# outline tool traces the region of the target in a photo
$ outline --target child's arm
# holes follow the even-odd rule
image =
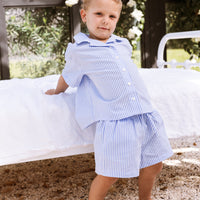
[[[51,89],[46,91],[45,94],[50,95],[58,94],[62,92],[66,92],[64,91],[69,87],[68,84],[67,84],[62,76],[63,75],[61,75],[58,81],[56,89]]]

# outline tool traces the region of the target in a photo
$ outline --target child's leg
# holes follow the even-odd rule
[[[103,200],[105,197],[108,191],[113,184],[118,180],[117,178],[107,177],[99,175],[97,175],[95,179],[93,181],[91,185],[90,191],[89,194],[89,200]]]
[[[151,200],[151,193],[155,180],[156,176],[159,174],[162,169],[162,162],[159,163],[154,165],[146,168],[141,169],[140,171],[139,180],[138,185],[139,183],[139,199],[142,200]]]

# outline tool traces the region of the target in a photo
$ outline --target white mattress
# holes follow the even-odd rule
[[[57,74],[51,76],[35,79],[16,79],[0,81],[0,165],[52,158],[92,152],[93,150],[93,132],[94,126],[82,131],[79,127],[75,120],[73,111],[74,107],[74,100],[76,89],[71,88],[65,93],[52,96],[45,95],[44,92],[50,88],[55,88],[59,77]],[[176,69],[140,69],[141,75],[149,91],[154,106],[161,114],[165,122],[167,133],[169,138],[200,135],[200,73],[192,70]]]

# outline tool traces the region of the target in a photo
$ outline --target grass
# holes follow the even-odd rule
[[[133,52],[133,61],[140,69],[141,67],[141,54],[140,50],[136,50],[134,51]]]
[[[182,49],[168,49],[167,52],[167,61],[170,61],[174,59],[179,62],[184,62],[184,61],[189,59],[190,55],[185,51]]]
[[[171,62],[169,61],[176,60],[178,62],[183,62],[187,60],[189,60],[190,56],[187,52],[182,49],[167,49],[166,55],[167,53],[167,60],[165,61]],[[183,68],[183,66],[176,66],[176,68]],[[169,65],[167,65],[167,68],[171,68],[171,66]]]
[[[167,52],[167,61],[170,61],[174,59],[178,62],[184,62],[185,60],[189,60],[190,56],[187,52],[182,49],[168,49]],[[141,54],[139,50],[135,50],[137,51],[133,51],[133,59],[135,64],[140,68],[141,68]],[[200,68],[196,67],[191,68],[194,69],[198,71],[200,71]],[[199,62],[200,62],[200,58],[199,60],[196,61]]]
[[[33,78],[40,77],[52,74],[58,74],[62,71],[62,67],[58,62],[54,60],[50,60],[45,58],[46,59],[28,59],[14,60],[10,60],[10,70],[11,78],[25,78],[25,77],[29,78]],[[167,52],[167,61],[169,61],[175,59],[179,62],[183,62],[188,59],[190,58],[189,54],[182,49],[168,49]],[[133,60],[135,64],[139,67],[141,67],[141,54],[139,50],[135,50],[137,51],[133,51]],[[200,71],[200,68],[196,68],[194,69]],[[200,60],[197,61],[200,62]]]
[[[187,52],[182,49],[168,49],[167,52],[167,61],[170,61],[174,59],[178,62],[183,62],[187,60],[189,60],[190,56]],[[198,67],[193,67],[191,68],[197,71],[200,71],[200,68]],[[177,68],[182,68],[182,66],[178,66]],[[200,59],[198,59],[197,62],[200,62]]]
[[[167,61],[171,61],[171,60],[175,59],[179,62],[184,62],[185,60],[189,59],[190,55],[189,57],[189,54],[182,49],[168,49],[167,52]],[[135,64],[140,68],[141,68],[141,54],[139,50],[135,50],[134,52],[133,50],[133,59]]]
[[[10,64],[10,74],[11,78],[24,78],[26,77],[33,78],[42,76],[43,73],[41,72],[43,71],[42,66],[45,66],[45,61],[41,60],[42,61],[36,60],[33,61],[29,60],[24,60],[12,61],[11,59]]]
[[[27,58],[29,59],[25,59],[11,60],[10,63],[10,77],[13,78],[33,78],[42,77],[48,75],[56,74],[60,74],[63,68],[63,64],[61,64],[58,60],[52,59],[43,58],[39,59]]]

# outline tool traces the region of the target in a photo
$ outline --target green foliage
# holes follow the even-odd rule
[[[118,23],[115,32],[115,34],[120,36],[128,38],[131,44],[132,44],[133,39],[129,39],[128,36],[128,32],[133,26],[137,26],[140,30],[143,30],[144,20],[138,21],[131,16],[131,14],[133,11],[133,7],[129,7],[127,4],[128,1],[125,1],[123,4],[122,10],[119,22]],[[137,9],[141,10],[144,14],[145,10],[145,4],[146,0],[135,0],[137,7]],[[136,45],[133,45],[134,50],[136,47]]]
[[[10,64],[11,77],[17,77],[21,78],[26,77],[39,77],[52,74],[57,74],[61,73],[65,63],[64,59],[64,55],[67,45],[70,40],[69,23],[69,9],[66,7],[57,7],[55,8],[47,8],[25,9],[20,10],[21,14],[9,15],[7,20],[7,24],[8,42],[11,57],[17,57],[22,56],[21,61],[15,61]],[[43,57],[39,62],[38,59],[34,60],[33,55],[37,55],[39,57]],[[14,71],[21,72],[15,76],[12,72]],[[22,60],[25,56],[26,60]],[[15,68],[17,70],[12,70]]]
[[[119,36],[127,36],[128,31],[133,25],[133,19],[130,15],[130,14],[133,10],[134,9],[127,6],[124,3],[123,6],[119,22],[118,23],[116,28],[115,33],[116,34]]]
[[[19,51],[21,55],[27,55],[27,52],[32,53],[36,55],[48,56],[52,56],[56,54],[59,57],[64,54],[66,45],[69,41],[69,17],[68,8],[63,7],[61,8],[47,8],[43,9],[39,8],[35,9],[29,9],[23,10],[23,15],[19,16],[10,16],[7,21],[7,29],[8,35],[9,47],[13,55],[19,55]]]
[[[167,15],[166,19],[167,25],[167,32],[172,32],[187,31],[198,30],[200,25],[200,11],[199,13],[200,5],[200,1],[198,0],[181,0],[174,3],[168,3],[167,6],[167,10],[166,15]],[[196,56],[200,57],[200,40],[196,39],[191,39],[189,40],[180,40],[179,43],[179,49],[180,47],[184,48],[184,50],[190,54],[190,59],[191,59],[195,56]],[[169,43],[172,47],[173,46],[178,43],[176,42],[171,42]]]
[[[43,59],[37,60],[39,59],[31,60],[32,59],[25,60],[21,59],[17,61],[12,61],[10,64],[10,72],[11,78],[16,78],[14,77],[21,78],[33,78],[47,76],[47,75],[60,74],[64,66],[62,61],[58,59],[53,60]]]

